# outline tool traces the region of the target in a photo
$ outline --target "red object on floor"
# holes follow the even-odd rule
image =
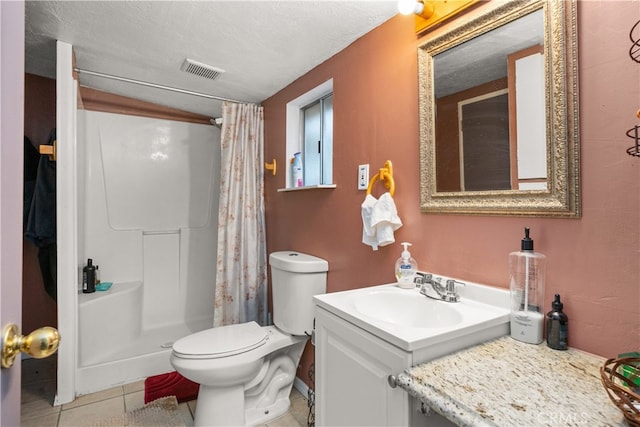
[[[145,404],[162,397],[171,396],[176,396],[178,402],[184,402],[196,399],[198,394],[199,384],[191,381],[174,371],[169,373],[148,377],[145,379],[144,402]]]

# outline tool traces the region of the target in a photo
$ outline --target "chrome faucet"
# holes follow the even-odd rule
[[[465,285],[465,283],[451,279],[447,279],[445,285],[442,285],[442,277],[433,277],[433,275],[429,273],[416,272],[414,279],[416,286],[420,286],[420,293],[430,298],[447,302],[460,302],[460,297],[456,289],[456,285]]]

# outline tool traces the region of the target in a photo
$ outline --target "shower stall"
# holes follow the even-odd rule
[[[98,267],[101,281],[113,283],[109,290],[85,294],[78,283],[77,298],[77,347],[75,377],[75,395],[82,395],[173,370],[168,360],[172,343],[181,337],[212,326],[216,267],[217,223],[220,159],[220,131],[214,126],[77,109],[76,175],[77,179],[77,253],[80,269],[90,257]]]
[[[217,242],[220,159],[220,129],[210,125],[95,111],[89,105],[84,110],[74,70],[73,46],[57,40],[56,80],[57,152],[56,162],[58,325],[61,339],[57,360],[57,390],[54,405],[69,403],[79,396],[173,370],[169,360],[171,345],[176,339],[213,326]],[[110,290],[82,293],[82,268],[90,257],[99,268],[101,282],[112,282]],[[119,106],[108,104],[112,111]]]

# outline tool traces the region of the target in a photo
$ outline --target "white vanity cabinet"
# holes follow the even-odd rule
[[[316,307],[316,343],[315,347],[316,381],[316,425],[321,426],[453,426],[448,420],[435,413],[425,416],[419,412],[421,403],[401,388],[393,388],[388,385],[388,376],[398,374],[415,364],[413,352],[407,352],[387,342],[320,307]]]
[[[382,285],[314,296],[315,309],[316,425],[321,426],[452,426],[448,420],[432,411],[430,415],[423,415],[421,402],[399,387],[393,389],[388,382],[388,376],[399,374],[412,367],[501,336],[509,334],[509,291],[466,282],[458,302],[450,303],[428,298],[417,289],[401,289],[394,284]]]

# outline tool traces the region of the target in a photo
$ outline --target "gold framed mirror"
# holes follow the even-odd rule
[[[464,21],[454,22],[447,32],[437,36],[418,47],[419,82],[421,210],[426,213],[451,213],[499,215],[580,217],[580,180],[576,1],[517,0],[508,2],[497,2]]]

